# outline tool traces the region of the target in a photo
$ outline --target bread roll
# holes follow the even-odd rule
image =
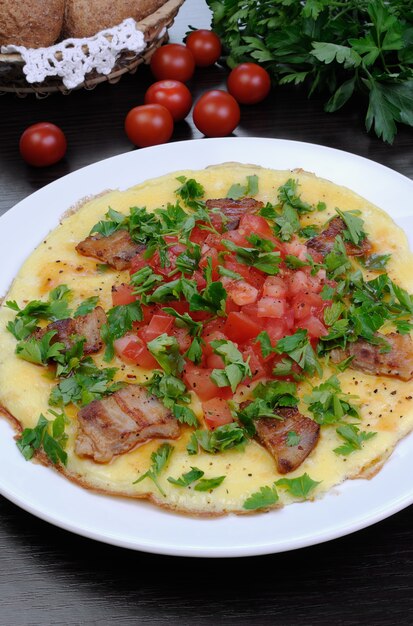
[[[48,46],[54,44],[59,37],[62,27],[63,21],[65,0],[0,0],[0,45],[12,44],[35,48]]]
[[[65,38],[70,37],[86,37],[94,35],[99,31],[117,25],[125,19],[131,17],[138,21],[142,19],[156,10],[166,2],[166,0],[66,0],[66,4],[63,33]]]

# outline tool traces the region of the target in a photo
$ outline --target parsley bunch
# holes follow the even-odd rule
[[[227,62],[230,68],[245,60],[263,64],[278,84],[304,84],[310,95],[317,90],[329,96],[324,108],[328,112],[338,111],[355,94],[360,93],[369,101],[365,121],[367,131],[374,129],[375,135],[392,144],[397,131],[397,122],[413,126],[413,40],[412,36],[413,16],[411,0],[348,0],[341,2],[326,0],[271,0],[265,3],[252,0],[207,0],[213,14],[213,28],[221,38],[228,52]]]

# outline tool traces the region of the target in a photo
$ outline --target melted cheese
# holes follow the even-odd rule
[[[77,426],[76,409],[70,406],[67,410],[72,423],[66,428],[69,435],[67,476],[87,486],[105,492],[136,497],[150,497],[159,504],[181,511],[197,514],[218,514],[233,511],[242,513],[245,499],[265,485],[271,486],[279,477],[274,461],[265,449],[252,440],[243,451],[232,450],[214,455],[203,453],[189,457],[185,449],[192,430],[184,428],[181,439],[171,442],[175,449],[168,468],[158,479],[167,496],[162,497],[149,479],[133,484],[150,466],[150,455],[161,444],[160,440],[150,441],[104,465],[79,457],[73,452]],[[291,171],[275,171],[237,164],[226,164],[194,172],[190,171],[180,172],[141,184],[126,191],[111,191],[88,202],[79,210],[63,219],[61,225],[49,234],[23,265],[6,298],[15,300],[21,305],[31,300],[47,297],[48,291],[59,284],[67,284],[74,292],[73,307],[88,297],[97,295],[105,310],[111,307],[111,285],[128,279],[128,272],[109,271],[97,274],[97,261],[77,254],[74,247],[88,235],[93,225],[104,217],[108,207],[127,214],[130,206],[146,206],[149,211],[174,200],[177,176],[193,177],[205,187],[207,199],[224,197],[232,183],[243,183],[247,175],[257,174],[259,178],[258,200],[275,202],[278,187],[292,176]],[[333,426],[322,426],[320,441],[312,453],[296,471],[287,475],[291,478],[307,473],[320,484],[312,494],[317,497],[346,478],[355,477],[389,455],[398,441],[413,428],[413,401],[410,394],[413,385],[395,379],[375,377],[349,369],[339,376],[344,391],[359,396],[361,404],[361,430],[374,430],[378,434],[363,445],[363,449],[345,457],[334,454],[333,449],[343,443]],[[302,198],[312,204],[323,200],[327,205],[327,211],[305,215],[303,223],[324,224],[337,207],[343,210],[359,209],[376,252],[393,254],[388,266],[388,274],[409,292],[413,292],[413,258],[408,249],[406,237],[387,214],[352,192],[300,170],[292,174],[299,181]],[[25,427],[35,427],[40,413],[47,414],[49,394],[55,383],[46,376],[46,369],[15,357],[16,340],[5,329],[6,323],[14,318],[14,313],[2,305],[0,312],[0,404]],[[227,476],[222,484],[211,493],[173,486],[167,480],[168,475],[177,478],[190,469],[193,465],[205,471],[205,478]],[[116,359],[109,365],[119,367],[117,379],[135,383],[147,379],[151,373],[140,368],[126,365]],[[293,499],[279,488],[280,505],[290,503]],[[201,405],[194,395],[193,408],[202,422]],[[98,366],[106,366],[100,354],[93,356]],[[310,390],[303,385],[301,396]],[[368,279],[378,274],[366,272]],[[301,411],[306,414],[306,405],[302,404]],[[326,378],[333,372],[325,370]]]

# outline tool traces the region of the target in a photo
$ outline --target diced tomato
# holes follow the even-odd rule
[[[320,311],[324,308],[325,301],[318,295],[310,292],[311,293],[306,293],[298,294],[293,298],[292,303],[292,307],[294,311],[294,316],[296,320],[301,320],[305,319],[311,315],[315,314]]]
[[[149,369],[153,369],[159,367],[157,362],[151,354],[142,339],[133,334],[129,333],[122,338],[115,340],[114,345],[116,354],[126,363],[137,365]]]
[[[262,331],[262,326],[242,312],[231,312],[228,316],[224,328],[224,332],[230,340],[238,343],[242,343],[256,337],[258,333]]]
[[[213,350],[210,344],[211,341],[220,340],[227,340],[226,336],[222,331],[217,330],[211,332],[207,334],[204,333],[202,336],[203,342],[204,340],[203,351],[204,355],[208,357],[213,355]],[[211,365],[207,365],[210,367],[217,367]]]
[[[308,262],[307,255],[308,253],[307,246],[295,239],[288,243],[284,243],[284,250],[286,255],[292,255],[296,257],[303,262]]]
[[[257,300],[259,292],[258,290],[247,282],[237,280],[239,281],[229,281],[227,288],[228,294],[235,304],[241,306],[254,303]]]
[[[271,340],[272,345],[275,345],[277,341],[281,339],[289,333],[289,328],[287,324],[285,319],[277,319],[273,318],[265,321],[265,328]]]
[[[305,293],[313,290],[313,284],[310,277],[305,272],[301,270],[296,271],[291,273],[289,280],[289,291],[292,296]]]
[[[224,398],[213,398],[207,401],[201,403],[204,413],[204,419],[208,428],[212,430],[219,426],[230,423],[234,421],[227,402]]]
[[[222,369],[226,366],[221,356],[217,355],[219,354],[214,354],[209,355],[206,360],[206,365],[208,368],[217,369]]]
[[[261,317],[282,318],[285,314],[287,309],[287,305],[286,300],[282,299],[278,299],[270,296],[266,296],[258,301],[258,309],[257,316],[263,318]]]
[[[189,303],[185,300],[181,300],[179,301],[171,301],[167,303],[167,306],[174,309],[177,313],[181,314],[188,313],[189,311]]]
[[[205,240],[209,233],[205,230],[200,228],[199,226],[195,226],[192,230],[191,232],[190,239],[193,243],[196,243],[201,245]]]
[[[244,236],[248,236],[253,233],[261,237],[266,239],[275,240],[274,235],[267,221],[262,216],[250,214],[246,214],[241,217],[238,231]]]
[[[226,313],[227,315],[232,312],[239,312],[240,310],[240,306],[235,303],[232,299],[233,298],[227,298],[226,303],[226,308],[225,306]]]
[[[224,266],[228,269],[239,274],[251,285],[257,289],[260,290],[263,286],[266,278],[264,273],[254,268],[237,262],[235,256],[231,254],[226,256],[224,262]]]
[[[204,324],[203,331],[203,336],[202,334],[203,339],[208,339],[211,334],[217,331],[223,332],[223,329],[225,324],[225,320],[222,318],[217,318]]]
[[[324,325],[317,317],[312,316],[302,320],[298,323],[298,327],[301,328],[307,329],[309,336],[314,339],[319,338],[328,334],[326,327]]]
[[[164,333],[169,333],[174,324],[175,318],[165,313],[153,315],[148,325],[141,329],[138,334],[143,340],[147,343]]]
[[[222,237],[222,241],[224,242],[226,240],[230,241],[236,245],[242,247],[251,247],[251,245],[247,240],[245,236],[246,235],[241,234],[239,230],[234,230],[230,231],[227,231]]]
[[[202,272],[198,270],[196,270],[193,275],[193,280],[195,280],[197,284],[198,290],[202,290],[206,287],[207,283],[204,276]]]
[[[270,367],[264,363],[262,356],[257,351],[257,349],[261,351],[259,344],[257,344],[257,348],[256,347],[248,346],[243,352],[243,356],[244,360],[249,359],[249,364],[252,374],[251,380],[253,381],[258,379],[263,378],[268,376],[270,372]],[[272,359],[271,355],[268,359]]]
[[[112,286],[112,300],[113,306],[126,305],[136,301],[137,296],[133,295],[134,286],[123,283],[121,284]]]
[[[144,258],[144,252],[141,252],[131,259],[130,270],[129,270],[131,275],[135,273],[144,267],[148,266],[148,260]]]
[[[217,235],[212,233],[209,233],[205,239],[204,244],[209,246],[210,248],[214,248],[218,250],[219,251],[224,251],[228,249],[222,244],[222,239],[221,235]]]
[[[211,380],[210,376],[212,372],[212,368],[201,368],[187,362],[183,374],[184,380],[187,386],[195,392],[202,401],[204,401],[219,397],[228,399],[232,397],[232,393],[230,387],[226,387],[220,388]]]
[[[205,250],[203,248],[203,253],[198,266],[202,269],[207,267],[210,262],[212,266],[212,279],[215,281],[219,279],[218,267],[219,265],[218,252],[215,248],[211,248],[208,246],[204,246]]]
[[[179,349],[182,354],[186,352],[189,348],[192,342],[192,339],[189,332],[186,328],[179,328],[175,326],[167,333],[171,336],[176,337],[179,347]]]
[[[282,299],[286,297],[288,289],[286,284],[284,280],[279,276],[268,276],[265,280],[263,287],[263,296],[269,296]]]

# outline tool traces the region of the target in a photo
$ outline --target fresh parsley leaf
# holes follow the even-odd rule
[[[174,416],[180,423],[184,423],[195,428],[199,425],[198,420],[194,412],[189,407],[175,403],[172,410]]]
[[[174,449],[174,447],[167,443],[163,443],[156,451],[151,454],[151,465],[149,470],[132,483],[134,484],[138,484],[146,478],[149,478],[155,485],[163,496],[166,497],[166,493],[159,484],[158,478],[162,471],[166,469]]]
[[[247,176],[247,182],[245,185],[237,184],[233,184],[227,192],[226,197],[235,200],[247,196],[249,197],[257,195],[258,191],[258,175],[253,175],[251,176]]]
[[[336,429],[337,433],[346,443],[334,449],[334,453],[346,456],[357,450],[361,450],[363,446],[363,443],[378,435],[376,432],[369,432],[361,431],[357,426],[350,424],[344,424]]]
[[[220,281],[216,281],[209,284],[206,288],[202,290],[201,294],[197,293],[191,295],[189,302],[191,311],[207,311],[223,317],[226,312],[225,304],[226,306],[227,293],[223,285]]]
[[[213,340],[210,344],[215,354],[219,355],[223,359],[225,367],[222,369],[214,369],[211,374],[210,379],[219,387],[223,387],[230,386],[234,393],[239,384],[248,377],[252,375],[249,364],[243,360],[243,356],[232,341],[222,340]]]
[[[319,362],[309,341],[307,330],[303,329],[298,329],[293,335],[287,336],[277,342],[276,347],[276,352],[280,354],[286,354],[302,368],[306,373],[313,375],[316,371],[320,377],[322,374],[322,370]]]
[[[73,315],[74,318],[81,316],[86,315],[94,310],[98,302],[99,298],[98,296],[93,296],[84,300],[78,307],[75,311]]]
[[[145,294],[150,291],[155,287],[161,282],[163,281],[163,276],[156,274],[150,266],[146,266],[131,275],[130,281],[133,288],[133,295],[140,295]]]
[[[117,368],[105,368],[101,369],[97,367],[92,358],[86,358],[82,362],[74,374],[61,380],[57,385],[53,387],[49,399],[49,403],[54,406],[65,406],[70,403],[80,406],[88,404],[94,400],[100,399],[106,395],[113,393],[122,387],[124,383],[112,383],[113,379],[117,371]]]
[[[218,476],[220,477],[208,478],[203,478],[194,486],[194,490],[202,492],[209,491],[209,492],[215,489],[220,485],[221,485],[224,480],[227,476]]]
[[[205,206],[201,200],[204,196],[205,192],[204,187],[193,178],[187,179],[184,175],[176,178],[182,184],[179,188],[175,190],[176,195],[183,201],[185,205],[192,209],[196,210]]]
[[[316,422],[321,425],[328,424],[333,424],[341,421],[347,416],[359,419],[360,415],[357,407],[353,402],[359,398],[352,395],[344,393],[341,388],[340,382],[337,377],[333,375],[317,387],[314,387],[311,393],[304,396],[304,400],[309,406],[309,410],[313,415]]]
[[[276,488],[274,483],[273,487],[267,486],[261,487],[259,491],[252,494],[245,500],[243,504],[243,508],[247,510],[254,510],[261,509],[272,506],[272,505],[277,503],[279,498]]]
[[[199,448],[211,454],[222,452],[234,448],[238,449],[244,447],[248,440],[244,429],[234,422],[217,427],[214,431],[198,430],[192,433],[190,441],[187,447],[188,454],[193,455],[198,453]]]
[[[309,495],[320,482],[312,480],[308,474],[304,473],[302,476],[295,478],[291,479],[285,478],[280,479],[275,483],[277,486],[285,488],[292,496],[307,499]]]
[[[167,481],[176,486],[183,487],[187,487],[197,480],[204,476],[204,472],[196,467],[191,467],[191,470],[183,475],[177,479],[171,478],[173,477],[168,477]]]
[[[67,462],[67,454],[64,449],[67,439],[65,432],[65,426],[68,420],[63,411],[60,414],[50,411],[55,417],[54,421],[50,421],[41,413],[37,425],[33,428],[25,428],[16,442],[17,446],[26,460],[30,460],[34,456],[35,452],[42,448],[46,455],[55,466],[60,462],[65,466]]]
[[[372,254],[365,257],[357,257],[357,261],[366,269],[371,270],[385,270],[386,266],[392,255],[390,254]]]
[[[287,434],[286,443],[288,447],[294,447],[298,446],[301,440],[301,437],[294,431],[289,431]]]
[[[184,359],[180,353],[179,346],[176,338],[164,333],[147,343],[147,348],[167,374],[177,375],[181,373],[184,367],[185,363]]]
[[[272,252],[262,252],[258,247],[249,248],[238,246],[230,240],[222,240],[222,242],[228,250],[235,253],[236,258],[239,263],[254,267],[270,275],[274,275],[279,273],[279,265],[282,260],[278,251]]]
[[[343,220],[347,228],[343,233],[344,238],[357,246],[360,246],[362,242],[366,237],[366,234],[363,229],[364,225],[364,221],[357,215],[355,211],[346,211],[344,212],[336,208],[336,211]]]
[[[62,357],[62,354],[66,349],[64,344],[60,342],[51,343],[53,338],[57,333],[57,331],[50,331],[45,333],[41,339],[37,339],[33,337],[20,341],[16,346],[16,355],[20,358],[35,364],[45,365],[50,360],[57,360]]]

